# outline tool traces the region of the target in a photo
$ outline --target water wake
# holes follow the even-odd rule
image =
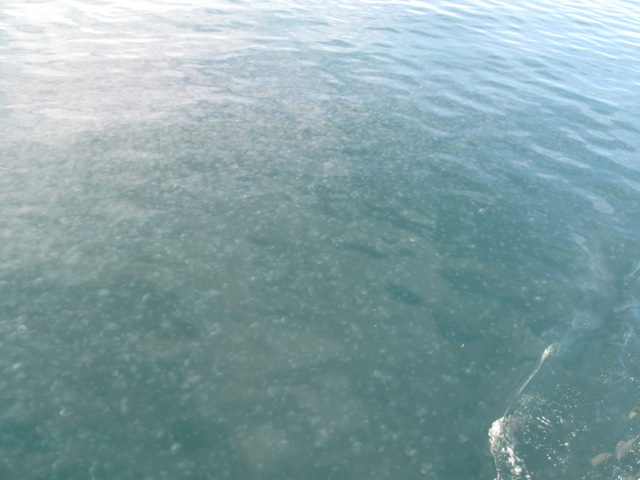
[[[552,478],[619,479],[636,478],[640,471],[640,390],[634,379],[640,371],[640,303],[632,300],[612,310],[612,324],[603,330],[602,320],[594,314],[581,313],[574,316],[565,334],[556,342],[551,343],[542,353],[536,364],[510,400],[503,416],[494,421],[489,431],[490,445],[496,467],[496,479],[531,480]],[[624,278],[625,285],[631,289],[638,267]],[[593,335],[604,330],[602,335]]]

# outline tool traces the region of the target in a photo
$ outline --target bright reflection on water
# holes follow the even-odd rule
[[[637,374],[637,319],[640,200],[638,57],[640,12],[632,2],[543,2],[221,1],[206,7],[199,2],[5,1],[0,14],[0,385],[0,478],[12,479],[386,479],[391,478],[466,479],[507,478],[625,478],[638,474]],[[504,428],[490,447],[487,431],[499,417]],[[557,343],[557,353],[540,363],[544,350]]]

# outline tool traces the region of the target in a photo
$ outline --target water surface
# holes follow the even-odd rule
[[[487,430],[501,416],[550,343],[565,342],[567,352],[549,359],[514,405],[513,420],[526,428],[501,439],[516,449],[530,474],[549,475],[549,464],[529,452],[543,445],[553,458],[572,458],[555,469],[567,478],[615,478],[638,473],[635,444],[624,457],[591,467],[590,459],[635,436],[640,428],[626,417],[638,400],[636,330],[631,305],[640,294],[632,273],[640,253],[639,9],[631,2],[529,2],[221,1],[209,8],[194,2],[54,1],[6,1],[0,14],[0,392],[0,477],[10,479],[282,479],[460,479],[521,478],[490,445]],[[530,419],[537,411],[569,426],[545,437]],[[596,432],[560,453],[564,439],[592,420]],[[602,393],[602,409],[592,403],[603,377],[619,387]],[[597,328],[571,323],[580,313],[590,316]],[[553,387],[561,377],[580,395]],[[570,410],[548,409],[552,402],[564,402]]]

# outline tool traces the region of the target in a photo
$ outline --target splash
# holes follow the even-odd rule
[[[640,294],[640,281],[637,292],[625,292],[632,300],[612,310],[605,326],[601,316],[594,313],[579,313],[573,317],[563,336],[544,350],[536,364],[510,400],[503,416],[494,421],[489,432],[490,446],[495,462],[497,480],[533,480],[551,478],[586,478],[596,480],[640,478],[640,389],[634,377],[640,369],[640,306],[632,293]],[[638,269],[634,267],[634,272],[624,277],[625,286],[631,287],[630,281]]]

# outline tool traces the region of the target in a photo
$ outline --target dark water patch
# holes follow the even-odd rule
[[[440,315],[436,315],[434,320],[440,335],[457,346],[464,345],[477,339],[481,336],[475,332],[466,332],[450,322],[447,318]]]
[[[463,270],[453,270],[449,269],[440,272],[443,277],[447,279],[456,290],[470,294],[476,294],[481,295],[489,293],[493,295],[495,293],[495,289],[490,284],[490,279],[485,275],[477,274]]]
[[[422,297],[411,290],[407,288],[397,284],[388,284],[384,287],[392,299],[397,302],[407,305],[416,307],[419,306],[423,306],[424,302]]]
[[[39,431],[39,426],[40,422],[34,422],[34,420],[27,420],[19,421],[19,420],[5,417],[0,422],[0,447],[4,451],[13,455],[21,455],[30,452],[37,452],[46,450],[49,442]]]
[[[389,257],[389,253],[382,252],[374,248],[364,244],[344,243],[340,243],[337,248],[355,252],[366,256],[373,259],[380,259]]]
[[[447,280],[454,289],[462,294],[469,296],[480,296],[486,299],[492,299],[502,305],[517,309],[522,309],[531,302],[530,296],[530,292],[523,294],[514,289],[508,283],[510,280],[497,275],[497,271],[488,273],[479,273],[465,269],[460,270],[456,269],[444,269],[439,272],[443,278]]]

